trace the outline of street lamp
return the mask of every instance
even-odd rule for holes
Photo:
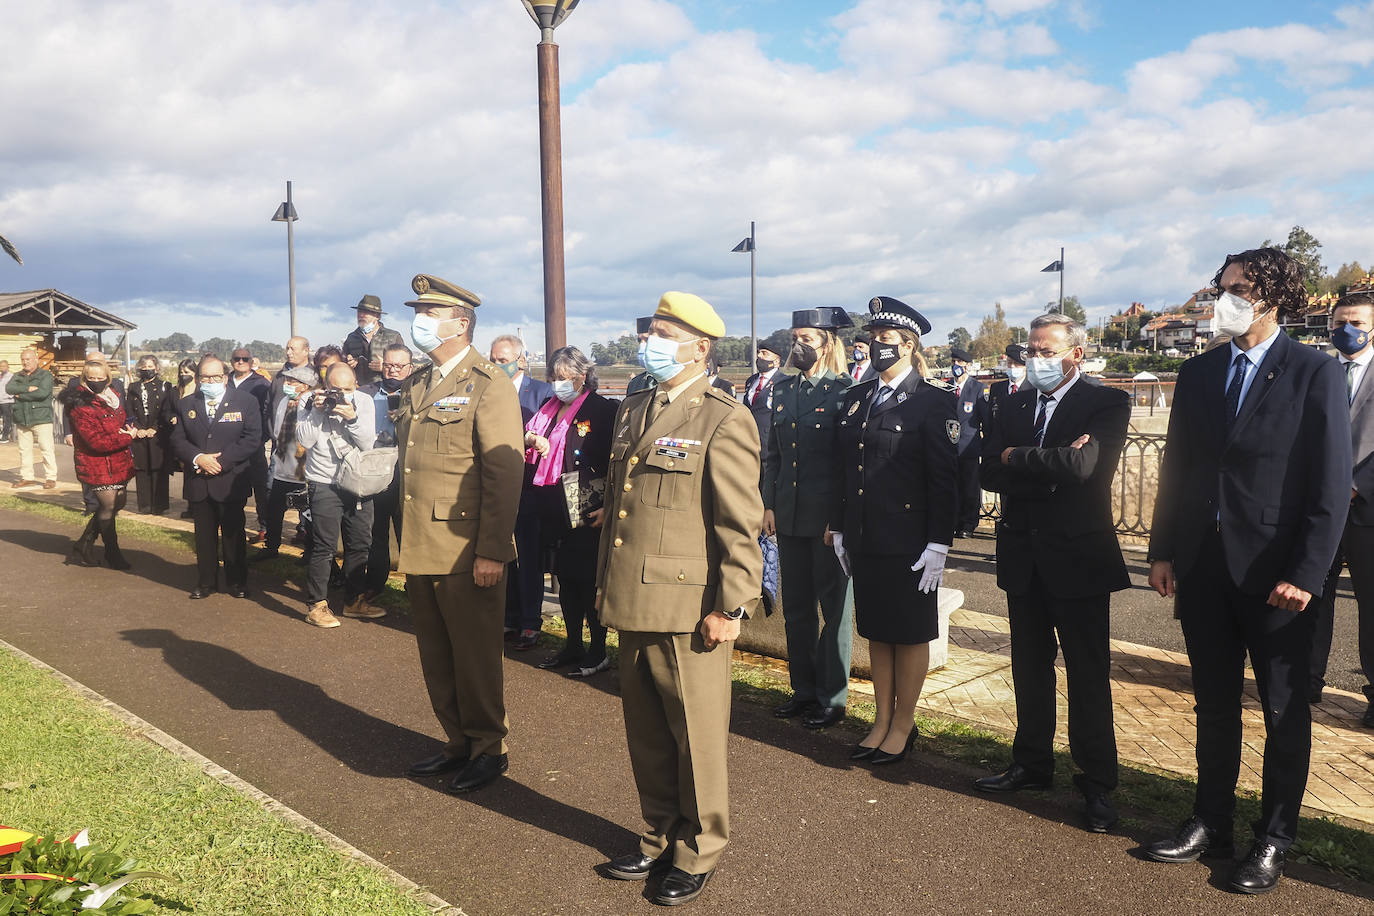
[[[292,183],[289,179],[286,183],[286,200],[280,205],[272,218],[272,221],[285,222],[287,227],[288,265],[290,316],[290,336],[297,337],[297,319],[296,294],[294,272],[294,254],[293,223],[299,218],[292,202]]]
[[[565,312],[565,286],[561,152],[560,100],[558,64],[558,45],[553,41],[554,31],[572,12],[580,0],[521,0],[541,32],[537,52],[541,174],[546,358],[566,343]]]
[[[756,300],[755,296],[756,282],[756,243],[755,222],[751,220],[751,228],[750,235],[739,243],[732,249],[732,253],[746,252],[750,253],[751,275],[750,290],[751,294],[750,303],[751,307],[750,314],[751,319],[750,326],[751,351],[750,364],[754,363],[757,358],[757,350],[758,344],[756,330]]]

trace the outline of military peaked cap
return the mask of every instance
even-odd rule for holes
[[[871,299],[869,303],[870,318],[865,327],[893,327],[904,328],[920,334],[928,334],[931,329],[931,324],[923,315],[907,304],[891,297],[879,296]]]
[[[406,301],[405,305],[413,307],[428,306],[464,306],[472,309],[481,305],[481,299],[476,294],[440,278],[431,275],[417,274],[412,281],[412,289],[418,296],[417,300]]]

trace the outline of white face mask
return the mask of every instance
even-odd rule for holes
[[[1027,372],[1026,367],[1022,366],[1021,367],[1011,366],[1008,371],[1009,376],[1014,383],[1018,385],[1025,379]]]
[[[1264,304],[1262,302],[1252,303],[1229,292],[1222,292],[1214,306],[1217,333],[1231,337],[1238,337],[1244,335],[1256,320],[1255,306]]]
[[[575,399],[577,395],[575,384],[572,380],[556,380],[551,384],[555,395],[561,402],[568,403]]]

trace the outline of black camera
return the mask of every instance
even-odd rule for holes
[[[334,409],[347,401],[347,393],[336,387],[330,387],[325,391],[322,405],[322,409],[327,412]]]
[[[401,395],[399,391],[398,392],[388,393],[387,399],[388,403],[388,410],[391,411],[399,410],[401,405]]]

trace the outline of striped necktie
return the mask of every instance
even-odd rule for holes
[[[1039,407],[1036,420],[1034,434],[1037,447],[1043,447],[1046,430],[1048,415],[1048,407],[1049,403],[1055,400],[1053,396],[1042,393],[1039,397]]]

